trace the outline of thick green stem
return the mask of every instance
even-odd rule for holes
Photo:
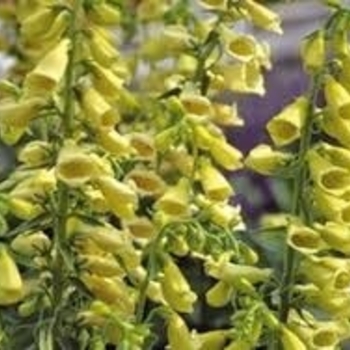
[[[298,154],[299,166],[297,169],[293,182],[293,196],[291,212],[293,216],[298,216],[305,220],[309,215],[305,215],[303,201],[304,193],[308,179],[308,168],[306,158],[306,156],[311,144],[312,133],[312,129],[314,121],[314,114],[316,99],[320,82],[320,75],[313,80],[309,97],[309,101],[305,125],[302,131]],[[280,295],[279,318],[282,323],[286,323],[291,304],[292,288],[295,279],[296,261],[297,253],[290,247],[286,245],[285,259],[284,262],[282,279],[280,289]],[[306,224],[310,224],[307,221]]]
[[[64,252],[65,248],[66,228],[66,223],[69,212],[69,189],[63,182],[58,182],[56,210],[54,221],[54,247],[55,255],[53,263],[54,274],[53,287],[53,298],[55,313],[56,316],[61,303],[65,285],[64,281],[65,265]],[[75,0],[72,10],[70,24],[68,32],[68,36],[71,41],[71,47],[69,53],[69,57],[65,76],[64,89],[64,108],[62,116],[62,129],[61,127],[62,138],[61,147],[65,139],[70,138],[72,133],[72,125],[74,117],[74,94],[75,74],[74,70],[77,53],[77,39],[79,16],[82,6],[82,0]]]

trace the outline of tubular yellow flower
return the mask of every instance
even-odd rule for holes
[[[281,341],[284,348],[282,349],[287,350],[307,350],[306,344],[293,332],[286,327],[287,326],[282,326],[281,333]]]
[[[201,159],[198,172],[199,174],[199,178],[201,182],[204,191],[206,195],[210,200],[217,201],[223,201],[229,198],[233,193],[233,189],[229,183],[222,174],[205,159]]]
[[[147,195],[158,196],[165,190],[165,184],[161,177],[154,171],[140,168],[136,168],[129,172],[126,178],[133,181],[136,185],[138,190],[143,194]]]
[[[345,259],[329,257],[320,257],[322,258],[308,256],[301,264],[301,272],[306,276],[309,281],[313,283],[317,286],[322,289],[335,290],[341,290],[349,288],[350,284],[350,266],[347,260]]]
[[[237,106],[238,105],[234,104],[231,106],[223,104],[216,103],[212,103],[213,112],[211,116],[209,116],[212,122],[222,126],[243,126],[244,124],[244,120],[240,118],[238,114]]]
[[[45,141],[33,141],[26,144],[19,152],[18,156],[18,160],[24,163],[26,166],[33,167],[41,166],[47,163],[49,159],[51,145]]]
[[[101,94],[96,90],[91,87],[84,90],[82,94],[82,108],[88,121],[94,126],[99,127],[114,127],[116,123],[120,120],[120,117],[117,110],[113,109],[111,105],[107,102],[105,100]]]
[[[293,102],[287,106],[278,114],[271,119],[267,124],[267,129],[269,134],[276,146],[284,146],[289,144],[293,142],[299,138],[301,134],[301,129],[303,128],[306,117],[308,101],[304,96],[298,98]]]
[[[350,95],[346,88],[344,87],[332,77],[333,76],[328,75],[325,80],[324,90],[326,101],[330,109],[331,113],[334,113],[335,115],[345,119],[350,119]]]
[[[350,150],[347,149],[343,147],[335,146],[325,142],[323,142],[318,145],[317,150],[320,155],[325,158],[331,163],[337,166],[345,168],[350,168]]]
[[[113,305],[117,305],[120,310],[129,314],[133,313],[134,306],[134,302],[126,285],[123,280],[117,277],[115,278],[101,277],[93,274],[89,274],[85,273],[80,277],[83,282],[87,287],[94,295],[105,303]]]
[[[209,306],[220,308],[228,304],[233,296],[234,291],[232,286],[229,284],[223,281],[218,281],[217,283],[206,292],[206,301]]]
[[[104,67],[108,68],[118,61],[119,53],[109,41],[107,37],[103,34],[102,28],[94,27],[90,34],[91,36],[89,44],[90,49],[93,57],[96,62]]]
[[[97,130],[96,135],[96,139],[97,143],[103,147],[107,151],[116,156],[127,156],[133,154],[133,149],[129,139],[123,135],[119,134],[114,128],[110,127],[102,127]]]
[[[25,94],[28,96],[40,96],[52,92],[57,86],[62,79],[65,73],[68,62],[68,52],[70,45],[69,39],[62,39],[58,44],[43,57],[35,68],[26,77],[24,84]]]
[[[109,4],[104,2],[96,4],[93,4],[91,9],[88,13],[88,17],[94,22],[97,24],[102,25],[116,25],[120,23],[121,19],[121,15],[117,8],[113,7]]]
[[[157,231],[156,228],[152,222],[146,217],[137,217],[130,220],[127,220],[123,222],[123,226],[128,229],[132,236],[136,238],[144,238],[149,239],[155,236]]]
[[[222,81],[218,80],[218,84],[217,88],[221,90],[229,89],[235,92],[242,93],[251,93],[259,95],[263,95],[265,92],[264,82],[259,62],[256,60],[252,60],[244,63],[237,63],[229,65],[219,66],[213,71],[221,76]]]
[[[304,66],[307,71],[316,71],[320,69],[323,65],[325,61],[325,40],[324,36],[325,34],[323,30],[319,30],[311,36],[307,37],[303,42],[301,48],[301,55],[303,60]]]
[[[245,160],[245,165],[249,168],[259,173],[266,175],[270,175],[277,171],[287,164],[288,162],[292,160],[293,156],[292,154],[274,150],[269,145],[265,144],[260,144],[250,151],[247,158]]]
[[[32,202],[28,200],[23,199],[14,197],[13,196],[9,198],[8,203],[10,212],[16,217],[23,220],[31,220],[37,217],[44,212],[44,210],[41,205]]]
[[[96,164],[91,156],[85,152],[75,144],[67,141],[66,145],[62,148],[59,154],[56,167],[56,174],[58,179],[64,182],[68,185],[74,187],[80,186],[91,180],[99,174],[99,170]]]
[[[30,257],[43,253],[48,251],[51,245],[51,241],[45,233],[41,231],[27,234],[24,233],[17,236],[13,239],[10,246],[16,253]]]
[[[324,225],[318,224],[315,227],[320,234],[322,238],[330,247],[347,255],[350,255],[350,231],[347,225],[335,222],[327,222]]]
[[[46,102],[43,98],[36,97],[34,98],[30,98],[18,101],[19,102],[11,101],[3,101],[0,107],[0,124],[6,127],[21,128],[26,128],[31,120],[38,116],[40,109],[45,106]]]
[[[164,297],[169,304],[173,310],[184,313],[189,313],[193,312],[193,306],[197,299],[197,295],[191,290],[190,286],[180,270],[170,257],[168,258],[164,265],[163,270],[163,275],[160,280]]]
[[[105,68],[96,62],[90,63],[90,67],[93,77],[92,75],[93,84],[98,91],[104,96],[108,99],[114,100],[118,100],[121,91],[123,86],[123,79],[116,75],[109,69]]]
[[[242,7],[247,11],[250,18],[255,25],[264,29],[275,32],[282,35],[281,21],[278,15],[270,10],[266,7],[260,4],[253,0],[246,0],[242,3]]]
[[[168,343],[172,350],[178,349],[189,350],[195,350],[196,348],[193,337],[191,335],[184,320],[178,315],[176,313],[172,313],[168,319],[167,333]]]
[[[1,272],[0,287],[0,292],[7,293],[12,293],[16,294],[20,292],[23,288],[23,282],[17,266],[15,262],[9,253],[5,245],[1,244],[0,247],[0,268]]]
[[[250,61],[256,57],[258,49],[258,45],[254,37],[250,35],[240,35],[235,37],[227,43],[226,49],[229,55],[238,60],[244,62]]]
[[[213,330],[215,331],[211,331],[194,335],[195,341],[195,342],[199,344],[198,350],[222,350],[227,340],[228,335],[228,331],[226,330]]]
[[[185,215],[189,213],[189,194],[190,196],[189,189],[190,191],[189,185],[189,181],[185,178],[181,178],[176,185],[169,187],[165,192],[159,199],[156,204],[159,209],[170,215],[179,216]]]
[[[226,169],[231,171],[240,169],[243,166],[241,161],[243,156],[241,152],[236,148],[229,144],[226,140],[220,139],[213,139],[213,140],[210,146],[209,151],[213,159],[221,166]]]
[[[248,280],[252,284],[265,281],[269,279],[272,273],[272,270],[268,268],[260,268],[248,265],[240,265],[228,262],[223,259],[219,261],[208,260],[205,265],[205,269],[207,274],[213,277],[232,285],[239,284],[240,280],[244,279]]]
[[[180,100],[185,109],[188,113],[197,115],[202,116],[208,116],[212,114],[212,107],[211,103],[209,99],[203,96],[191,93],[185,93],[180,96]]]
[[[102,176],[96,179],[96,184],[103,194],[110,209],[115,215],[125,219],[130,219],[134,217],[134,213],[137,206],[138,200],[137,195],[131,187],[126,184],[115,179],[109,176]]]
[[[123,269],[120,265],[115,259],[112,255],[102,256],[87,254],[78,254],[78,261],[81,260],[81,268],[89,272],[98,276],[104,277],[123,276],[125,273]]]
[[[135,133],[137,132],[130,134],[130,141],[132,146],[137,152],[140,158],[149,159],[150,159],[154,158],[156,153],[156,149],[153,136],[145,133]]]
[[[290,224],[288,228],[287,239],[288,244],[293,248],[304,254],[313,254],[319,252],[319,251],[327,248],[327,244],[323,241],[319,232],[308,227],[294,224]]]
[[[345,168],[333,165],[324,158],[319,155],[315,150],[309,150],[307,157],[308,161],[312,178],[319,187],[324,191],[330,194],[337,195],[343,195],[350,187],[350,172]]]
[[[342,145],[348,148],[350,147],[350,124],[346,120],[335,115],[326,110],[323,117],[321,126],[324,132],[330,136],[334,138]]]
[[[45,7],[32,14],[24,19],[21,24],[20,31],[21,29],[21,37],[25,40],[31,40],[36,39],[44,33],[47,33],[52,23],[55,19],[56,15],[55,11],[51,8]]]

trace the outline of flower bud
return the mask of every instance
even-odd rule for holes
[[[229,303],[233,296],[234,290],[233,292],[233,287],[229,284],[225,282],[221,281],[218,281],[215,285],[210,288],[206,293],[206,301],[209,306],[218,308],[223,307]]]
[[[16,253],[30,257],[43,253],[48,251],[51,245],[51,241],[45,233],[41,231],[31,233],[26,233],[28,234],[23,233],[17,236],[13,239],[11,243],[11,247]]]
[[[180,316],[174,313],[172,313],[168,320],[167,335],[168,339],[168,343],[171,349],[195,350],[196,348],[194,342],[194,340],[191,335],[188,329],[186,324]]]
[[[325,34],[323,30],[317,30],[313,35],[309,36],[303,41],[301,49],[301,54],[303,61],[305,70],[310,71],[316,71],[320,70],[323,66],[325,62]]]

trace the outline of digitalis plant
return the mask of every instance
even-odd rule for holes
[[[221,92],[264,94],[263,72],[271,66],[267,44],[236,29],[237,22],[246,21],[260,28],[281,34],[279,16],[254,0],[225,1],[143,0],[138,2],[83,0],[17,0],[15,11],[19,35],[17,46],[21,61],[21,72],[10,76],[2,85],[9,87],[0,99],[0,138],[16,150],[17,167],[0,185],[0,306],[0,346],[5,349],[96,349],[114,348],[120,350],[154,349],[158,346],[178,350],[221,350],[268,348],[303,349],[333,348],[349,335],[347,287],[350,280],[348,268],[347,188],[350,183],[347,124],[349,96],[346,78],[348,59],[345,29],[348,25],[348,9],[333,4],[331,16],[325,27],[308,37],[303,46],[304,61],[313,81],[309,95],[300,97],[269,122],[267,127],[276,148],[300,141],[298,154],[261,145],[250,153],[245,164],[264,174],[276,173],[293,179],[295,197],[291,215],[284,217],[287,247],[283,276],[262,262],[246,234],[239,207],[230,201],[235,192],[224,173],[243,168],[243,154],[227,141],[223,128],[243,126],[237,106],[220,103],[218,97]],[[196,329],[195,316],[202,307],[202,300],[211,308],[227,308],[232,315],[222,327],[208,330]],[[202,269],[200,278],[208,282],[208,287],[199,288],[184,268],[189,261]],[[335,143],[313,141],[314,130],[326,132]],[[321,88],[325,91],[326,106],[321,108],[316,99]],[[320,318],[309,304],[329,315]],[[302,196],[305,187],[310,188],[308,198]]]

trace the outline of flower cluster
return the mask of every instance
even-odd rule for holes
[[[276,148],[263,143],[251,151],[246,161],[247,166],[262,174],[280,176],[292,179],[294,195],[291,215],[284,217],[283,224],[287,246],[284,268],[280,289],[280,316],[292,338],[291,345],[284,345],[288,349],[317,349],[337,346],[343,340],[349,337],[349,306],[350,268],[348,256],[349,223],[348,219],[349,157],[349,135],[347,131],[349,127],[349,93],[347,80],[349,55],[349,45],[346,32],[349,26],[348,10],[337,3],[329,4],[333,10],[326,24],[307,37],[302,44],[301,51],[305,70],[310,75],[311,85],[309,93],[301,96],[296,99],[268,122],[267,130]],[[289,146],[299,141],[299,149],[294,154]]]

